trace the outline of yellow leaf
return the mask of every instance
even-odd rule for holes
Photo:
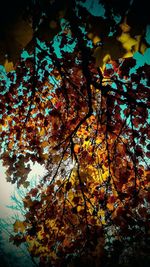
[[[49,146],[49,142],[47,141],[45,141],[41,143],[41,146],[44,148],[48,146]]]
[[[104,174],[102,170],[100,170],[99,177],[99,179],[101,182],[106,181],[109,175],[109,171],[108,170],[104,171]]]
[[[37,237],[40,241],[41,240],[43,239],[43,235],[44,231],[43,232],[43,227],[41,225],[41,230],[39,232],[38,230]]]
[[[96,35],[93,39],[93,43],[95,44],[101,41],[101,39],[97,36]]]
[[[100,144],[102,142],[102,138],[98,137],[97,138],[95,142],[96,144]]]
[[[104,64],[108,63],[111,59],[111,55],[110,54],[106,54],[103,58],[103,62]]]
[[[49,158],[49,154],[45,153],[47,154],[42,154],[42,159],[47,160]]]
[[[39,132],[40,136],[44,136],[45,134],[45,130],[43,126]]]
[[[72,201],[74,197],[74,195],[72,191],[70,190],[68,193],[68,197],[69,201]]]
[[[106,223],[105,219],[102,219],[101,222],[104,226]]]
[[[129,58],[133,56],[133,53],[130,51],[129,51],[123,55],[123,58]]]
[[[83,146],[85,149],[88,149],[91,143],[89,139],[88,141],[84,141]]]
[[[83,207],[81,206],[77,206],[77,212],[81,212],[79,211],[83,210]]]
[[[134,45],[135,46],[137,44],[137,40],[131,37],[129,33],[123,33],[117,38],[122,44],[123,48],[127,50],[128,51],[130,51]]]
[[[14,63],[10,61],[9,63],[8,59],[6,59],[4,65],[4,66],[6,70],[6,72],[9,72],[13,70],[14,69],[13,64]]]
[[[18,220],[17,219],[13,226],[14,230],[14,232],[18,233],[19,232],[23,233],[25,231],[26,223]]]
[[[98,215],[97,213],[98,217],[100,216],[103,217],[105,216],[105,211],[101,209],[98,211]]]

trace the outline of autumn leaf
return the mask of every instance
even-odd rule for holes
[[[76,144],[74,146],[74,151],[77,155],[80,151],[80,145]]]
[[[22,221],[16,220],[16,221],[13,225],[14,232],[16,233],[21,232],[21,233],[25,232],[26,227],[26,223]]]
[[[47,141],[45,141],[41,143],[41,146],[44,148],[48,146],[49,146],[49,142]]]

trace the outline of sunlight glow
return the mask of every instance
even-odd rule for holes
[[[12,203],[11,196],[15,193],[16,187],[16,185],[12,184],[11,183],[6,181],[6,174],[5,176],[6,168],[2,165],[2,161],[0,161],[0,218],[6,218],[14,213],[15,212],[6,206],[8,206],[12,205]],[[46,174],[46,172],[45,168],[41,165],[37,163],[33,164],[34,163],[30,162],[31,170],[28,177],[28,180],[31,181],[33,177],[35,178],[36,176],[36,182],[34,178],[34,183],[38,183],[41,177]],[[31,184],[32,186],[32,181]]]

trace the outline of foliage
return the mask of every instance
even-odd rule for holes
[[[14,71],[7,73],[7,80],[1,77],[1,106],[2,110],[1,129],[1,156],[7,169],[7,181],[28,187],[29,161],[37,162],[44,165],[48,172],[39,185],[29,191],[23,200],[25,211],[24,220],[15,222],[14,227],[15,235],[10,239],[17,245],[26,241],[31,257],[39,257],[41,266],[65,266],[79,257],[83,267],[88,262],[89,266],[100,266],[106,258],[115,266],[126,254],[126,250],[130,245],[131,249],[129,256],[134,257],[134,251],[142,241],[140,252],[145,253],[146,247],[150,249],[149,238],[149,221],[150,217],[149,206],[149,195],[150,177],[149,162],[150,148],[149,109],[150,105],[149,98],[149,76],[150,68],[148,64],[137,68],[135,57],[131,58],[132,50],[143,52],[147,47],[137,49],[138,43],[130,33],[130,28],[121,11],[122,23],[117,26],[114,21],[110,20],[110,13],[107,14],[108,29],[104,29],[106,35],[112,27],[120,28],[123,34],[117,39],[121,44],[126,58],[113,59],[110,54],[102,60],[105,66],[100,61],[103,54],[101,48],[100,37],[95,34],[96,27],[94,27],[95,17],[83,7],[73,1],[71,7],[68,3],[68,10],[61,14],[65,24],[57,35],[57,44],[59,44],[59,53],[55,51],[56,39],[48,41],[44,37],[40,37],[40,25],[36,28],[33,20],[34,31],[33,42],[28,51],[24,52]],[[88,13],[88,23],[84,20]],[[52,28],[57,25],[50,23]],[[117,257],[113,256],[117,250]],[[104,37],[104,33],[99,33]]]

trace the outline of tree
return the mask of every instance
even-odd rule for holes
[[[28,49],[23,51],[22,55],[14,70],[7,74],[7,79],[1,76],[2,90],[2,113],[1,156],[7,168],[7,181],[28,187],[27,177],[30,170],[29,161],[38,162],[44,165],[48,172],[43,178],[41,184],[30,190],[23,200],[25,211],[25,218],[21,221],[16,221],[14,228],[15,235],[11,239],[18,243],[27,242],[31,257],[39,257],[41,266],[66,266],[70,264],[79,264],[88,266],[115,266],[120,263],[125,264],[136,256],[134,252],[137,247],[142,258],[150,247],[149,240],[149,178],[150,174],[149,163],[150,147],[148,141],[150,137],[149,125],[149,65],[139,66],[135,56],[130,57],[136,51],[135,55],[140,55],[140,52],[148,51],[148,43],[142,31],[147,27],[147,18],[143,21],[139,39],[134,38],[137,32],[131,17],[133,10],[137,12],[135,1],[131,4],[128,0],[121,9],[118,3],[113,6],[107,1],[101,3],[105,9],[105,17],[96,17],[77,1],[69,2],[66,9],[63,2],[60,7],[56,5],[57,1],[46,2],[42,5],[40,1],[35,6],[36,16],[31,8],[33,19],[33,39]],[[121,58],[113,60],[115,56],[104,52],[105,39],[108,34],[113,35],[112,40],[120,43],[123,55],[128,58]],[[61,30],[51,41],[41,34],[45,22],[50,21],[50,28],[58,32],[58,20],[54,18],[55,13],[59,14]],[[114,18],[110,19],[111,14],[120,15],[120,21],[117,25]],[[106,21],[108,23],[98,34],[96,24],[104,25]],[[50,20],[52,11],[54,19]],[[45,14],[40,11],[41,6]],[[126,263],[122,262],[126,256]],[[130,246],[130,252],[126,252]]]

